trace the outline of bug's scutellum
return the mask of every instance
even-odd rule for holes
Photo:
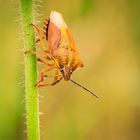
[[[99,97],[88,89],[76,82],[71,79],[70,78],[72,73],[78,68],[83,67],[83,63],[80,58],[78,51],[73,38],[62,16],[59,12],[53,11],[50,14],[50,16],[45,18],[44,22],[43,27],[44,36],[41,36],[40,30],[36,25],[32,24],[35,30],[36,30],[37,36],[38,38],[36,42],[40,42],[41,45],[45,54],[42,54],[38,52],[34,52],[30,50],[26,50],[26,54],[28,52],[43,58],[44,59],[38,58],[37,60],[42,63],[46,65],[45,66],[41,71],[40,79],[36,84],[37,87],[49,86],[50,85],[52,86],[58,83],[62,78],[66,81],[70,81],[75,84],[81,87],[93,95],[98,98]],[[45,79],[46,76],[45,73],[52,70],[55,69],[55,73],[53,77],[54,77],[53,82],[49,84],[43,82]],[[48,46],[47,47],[43,39],[47,40],[48,44]],[[50,62],[52,63],[48,63],[48,61]]]

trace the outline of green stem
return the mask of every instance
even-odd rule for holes
[[[36,56],[28,53],[25,56],[25,78],[26,96],[26,103],[27,121],[27,134],[28,140],[38,140],[40,139],[39,130],[39,114],[38,99],[37,88],[34,86],[37,80],[36,61]],[[33,27],[31,26],[31,22],[32,24],[34,20],[33,17],[33,9],[32,0],[20,0],[21,2],[21,8],[23,23],[24,41],[24,46],[25,50],[30,50],[35,51],[35,35]]]

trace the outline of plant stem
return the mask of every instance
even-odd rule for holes
[[[39,114],[38,99],[37,88],[34,86],[37,80],[36,61],[36,56],[28,53],[26,54],[25,55],[25,78],[26,96],[26,103],[27,121],[27,134],[28,140],[39,140],[40,135],[39,132],[40,132],[39,127]],[[23,23],[24,41],[24,46],[25,50],[30,50],[35,51],[35,35],[33,27],[32,28],[31,23],[33,23],[33,9],[32,0],[20,0],[21,4],[21,8]]]

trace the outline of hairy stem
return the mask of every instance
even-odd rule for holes
[[[26,96],[26,103],[27,121],[27,134],[28,140],[38,140],[40,139],[39,130],[39,114],[38,99],[37,88],[33,85],[35,85],[37,79],[36,62],[36,56],[32,54],[27,53],[26,55],[25,53],[25,78]],[[32,28],[31,23],[33,23],[33,5],[32,0],[20,0],[21,4],[21,8],[23,23],[24,41],[24,46],[25,50],[30,50],[35,51],[35,35],[33,27]]]

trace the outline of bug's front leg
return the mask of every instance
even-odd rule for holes
[[[56,84],[61,81],[62,78],[61,74],[59,74],[59,70],[58,69],[56,69],[55,74],[54,76],[51,76],[51,77],[54,77],[53,82],[52,83],[46,84],[46,83],[41,83],[38,85],[38,87],[52,86]],[[47,77],[47,76],[44,76],[44,77]],[[58,77],[60,77],[59,80]],[[61,77],[60,76],[61,76]]]
[[[52,86],[56,84],[62,79],[62,75],[61,74],[59,74],[59,69],[56,69],[56,71],[55,71],[55,75],[54,75],[53,83],[51,84]],[[60,78],[58,79],[59,76]],[[60,76],[61,76],[61,77]]]
[[[43,87],[48,86],[52,86],[56,84],[62,80],[62,78],[61,76],[58,80],[52,83],[46,84],[47,83],[42,83],[38,84],[37,88],[38,87]]]
[[[60,78],[51,84],[51,86],[55,85],[56,84],[62,80],[62,77],[60,77]]]
[[[44,81],[45,79],[44,73],[49,71],[57,67],[56,66],[55,64],[52,66],[43,68],[41,71],[40,79],[36,84],[37,87],[40,87],[42,85],[40,83]]]

